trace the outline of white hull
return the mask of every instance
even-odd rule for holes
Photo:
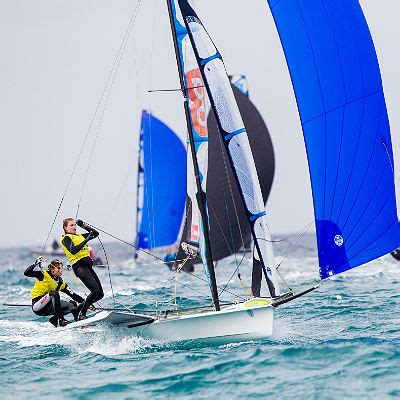
[[[214,311],[194,313],[183,315],[152,318],[152,316],[125,312],[102,312],[89,319],[68,325],[65,329],[94,325],[100,322],[106,322],[126,327],[133,334],[141,337],[160,340],[168,342],[194,340],[198,342],[232,342],[262,339],[271,336],[273,332],[273,308],[265,299],[254,299],[246,302],[227,307],[218,312]]]
[[[196,314],[185,315],[177,317],[161,318],[150,324],[131,328],[133,333],[139,336],[166,341],[182,341],[189,340],[219,342],[230,342],[261,339],[271,336],[273,332],[273,307],[269,306],[245,307],[246,303],[242,303],[217,312],[207,312]]]

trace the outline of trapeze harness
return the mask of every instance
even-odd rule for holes
[[[82,307],[81,314],[86,315],[88,307],[104,297],[104,294],[101,283],[97,275],[93,269],[93,262],[89,255],[90,251],[87,242],[92,238],[96,237],[95,235],[88,240],[89,232],[84,234],[66,234],[61,237],[61,245],[70,263],[75,274],[84,284],[90,291],[90,293],[87,297]],[[90,231],[97,235],[99,233],[93,229]]]
[[[75,301],[80,303],[84,301],[82,297],[70,290],[67,284],[63,281],[61,277],[57,279],[47,271],[38,266],[39,270],[35,270],[36,264],[33,264],[25,270],[24,275],[28,277],[34,277],[37,279],[31,291],[32,305],[32,309],[35,314],[43,316],[47,315],[56,314],[60,316],[60,317],[71,312],[71,310],[77,306]],[[74,300],[68,302],[60,299],[59,292],[61,291],[66,294]]]

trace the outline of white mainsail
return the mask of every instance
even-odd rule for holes
[[[239,112],[221,56],[212,41],[196,14],[186,0],[179,0],[179,5],[202,73],[212,107],[215,113],[221,134],[230,158],[252,229],[256,250],[256,256],[262,263],[271,297],[279,296],[279,288],[274,257],[261,190],[254,161],[245,127]]]

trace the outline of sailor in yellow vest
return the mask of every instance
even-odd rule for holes
[[[82,297],[72,291],[61,277],[63,270],[61,261],[56,259],[51,261],[47,270],[43,269],[41,265],[43,257],[39,257],[34,264],[27,268],[23,275],[29,277],[33,277],[37,279],[31,292],[32,302],[32,309],[35,314],[41,316],[53,315],[49,320],[55,327],[68,325],[69,321],[64,318],[65,314],[72,313],[76,321],[80,308],[76,302],[81,303],[85,300]],[[66,301],[60,299],[60,291],[71,297],[75,301]]]
[[[100,234],[95,230],[80,220],[76,220],[72,218],[68,218],[63,221],[63,228],[65,233],[61,238],[61,245],[70,263],[75,274],[91,292],[87,297],[82,305],[78,316],[78,320],[87,319],[86,315],[88,308],[98,301],[103,298],[104,295],[101,283],[97,275],[93,269],[93,262],[90,256],[90,251],[87,242],[97,237]],[[77,225],[86,230],[89,233],[79,234],[76,233],[76,227]]]

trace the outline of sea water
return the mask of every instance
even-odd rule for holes
[[[35,316],[29,307],[0,307],[0,347],[1,351],[0,394],[2,399],[46,398],[59,399],[163,399],[181,398],[208,399],[282,398],[291,399],[383,399],[400,397],[400,263],[388,255],[323,283],[321,288],[276,309],[274,335],[264,340],[230,344],[167,343],[135,337],[128,330],[103,326],[93,329],[61,330],[52,327],[45,318]],[[195,277],[182,273],[175,278],[181,282],[174,287],[174,273],[156,259],[146,256],[134,262],[131,248],[117,243],[105,245],[110,265],[112,291],[107,268],[96,268],[107,295],[101,303],[102,307],[115,305],[130,308],[158,307],[174,307],[174,300],[182,307],[210,303],[209,294],[202,269],[196,266]],[[279,244],[276,253],[278,262],[284,261],[279,269],[289,287],[301,290],[317,282],[318,273],[315,248],[310,237],[297,243],[293,240]],[[30,303],[30,291],[35,279],[25,278],[22,271],[34,261],[27,248],[0,249],[0,303]],[[244,296],[249,286],[250,261],[240,255],[217,263],[217,277],[220,290],[227,284],[221,297],[225,302],[240,299],[226,291]],[[62,275],[72,289],[83,295],[87,291],[69,270]],[[238,278],[238,271],[242,277],[242,284]]]

